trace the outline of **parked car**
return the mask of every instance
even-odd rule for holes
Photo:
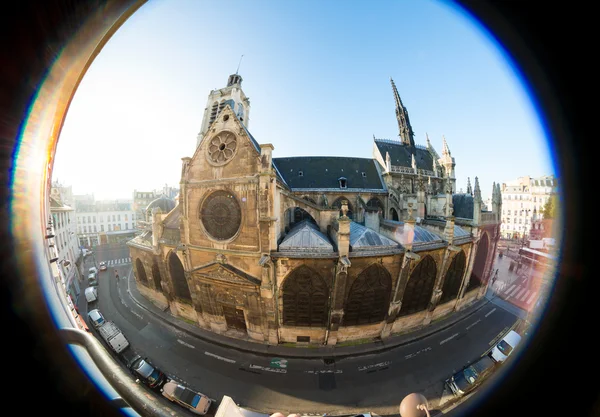
[[[93,286],[85,289],[85,296],[88,303],[95,302],[98,298],[98,296],[97,287]]]
[[[98,328],[105,323],[105,319],[101,313],[98,309],[94,309],[88,312],[88,314],[89,321],[90,321],[94,328]],[[95,289],[97,288],[95,287],[89,287]]]
[[[102,271],[103,271],[107,270],[107,266],[106,262],[103,261],[99,263],[99,270]]]
[[[88,275],[88,286],[92,286],[94,287],[98,286],[98,283],[96,274],[92,273]]]
[[[510,330],[493,348],[490,353],[490,357],[497,362],[502,362],[506,360],[521,341],[521,337],[518,333],[513,330]]]
[[[187,387],[173,380],[170,380],[164,384],[161,390],[163,396],[172,401],[184,407],[197,414],[203,415],[207,413],[212,403],[211,399],[205,395],[194,391]]]
[[[149,362],[147,358],[142,358],[140,355],[136,354],[128,361],[127,366],[135,377],[142,383],[152,389],[160,389],[166,381],[166,375],[160,370]]]
[[[473,363],[465,367],[446,380],[446,384],[455,396],[459,397],[464,395],[471,391],[483,381],[493,370],[496,364],[487,354]]]

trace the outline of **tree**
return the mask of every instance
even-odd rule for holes
[[[551,194],[541,211],[544,219],[554,219],[558,217],[558,194]]]

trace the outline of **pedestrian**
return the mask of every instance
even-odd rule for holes
[[[119,275],[117,269],[115,269],[115,277],[118,282],[119,279]]]

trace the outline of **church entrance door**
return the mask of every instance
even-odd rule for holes
[[[239,330],[246,331],[246,324],[243,310],[237,309],[231,306],[222,305],[223,313],[225,317],[228,328],[233,328]]]

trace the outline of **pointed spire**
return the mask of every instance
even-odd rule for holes
[[[451,154],[448,146],[444,134],[443,137],[443,149],[442,151],[443,155],[447,155],[450,156]]]
[[[467,194],[473,195],[473,192],[470,181],[470,179],[468,176],[467,183],[467,191],[466,189]]]
[[[478,177],[475,177],[474,196],[475,200],[480,201],[481,201],[481,193]]]
[[[430,140],[428,136],[428,133],[426,133],[426,138],[427,148],[431,148],[431,144]]]
[[[399,129],[399,134],[402,144],[410,146],[414,146],[414,135],[409,119],[407,109],[403,105],[395,84],[392,78],[390,76],[391,85],[392,85],[396,108],[395,111]]]

